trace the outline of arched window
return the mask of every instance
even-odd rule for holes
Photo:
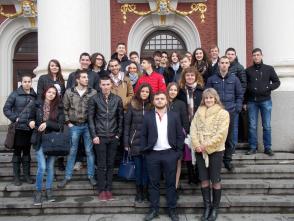
[[[37,67],[38,63],[38,49],[37,32],[32,32],[23,36],[18,42],[15,48],[14,54],[13,65],[13,87],[15,90],[18,86],[18,84],[21,80],[21,76],[24,74],[31,74],[33,78],[34,77],[33,70]]]
[[[169,55],[172,51],[176,51],[183,55],[186,51],[187,51],[185,42],[182,39],[178,34],[172,31],[166,30],[159,30],[152,33],[145,39],[141,48],[141,57],[147,57],[152,56],[154,51],[158,50],[161,51],[166,51]]]

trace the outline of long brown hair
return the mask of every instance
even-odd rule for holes
[[[59,69],[56,76],[56,79],[64,85],[65,81],[64,83],[64,79],[62,73],[61,66],[59,61],[55,59],[51,59],[48,64],[48,68],[47,69],[48,73],[51,77],[53,80],[53,75],[50,70],[50,64],[51,62],[58,66]]]
[[[41,98],[43,99],[41,100],[45,102],[46,94],[48,90],[52,88],[55,89],[56,93],[56,95],[54,99],[50,102],[50,111],[49,118],[50,120],[54,120],[55,121],[57,117],[58,113],[58,108],[60,104],[60,99],[58,95],[58,91],[54,85],[49,85],[51,86],[47,86],[45,90],[44,90]]]
[[[193,73],[195,76],[195,82],[202,87],[204,87],[204,81],[202,76],[199,72],[195,67],[189,67],[185,69],[184,69],[181,76],[180,82],[179,84],[181,89],[184,89],[186,85],[186,74],[189,73]]]
[[[203,52],[203,57],[202,62],[203,60],[206,64],[210,64],[210,61],[205,50],[202,48],[196,48],[193,53],[192,55],[192,59],[191,64],[193,66],[195,66],[197,61],[196,59],[196,55],[195,57],[197,51],[199,50]]]

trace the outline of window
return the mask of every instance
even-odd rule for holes
[[[145,57],[152,56],[154,51],[158,50],[161,51],[166,51],[169,55],[172,51],[176,51],[180,53],[180,54],[184,54],[186,51],[186,46],[184,42],[180,36],[174,32],[172,31],[168,31],[164,30],[164,31],[159,30],[154,32],[147,37],[143,43],[141,50],[141,57]]]

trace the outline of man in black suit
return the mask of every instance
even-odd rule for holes
[[[176,212],[177,198],[175,185],[176,179],[176,175],[177,161],[180,156],[180,149],[182,149],[184,142],[184,137],[179,117],[177,113],[168,111],[167,108],[167,95],[163,92],[159,92],[154,95],[153,101],[155,109],[145,114],[143,122],[141,145],[143,153],[145,154],[149,179],[149,190],[151,207],[149,212],[144,219],[144,221],[149,221],[157,217],[158,217],[160,194],[160,184],[161,172],[163,172],[166,182],[166,195],[167,199],[168,213],[172,221],[178,221],[179,218]]]

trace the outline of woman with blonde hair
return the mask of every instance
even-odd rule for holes
[[[201,74],[197,71],[195,67],[187,67],[182,73],[181,79],[179,83],[180,89],[177,98],[183,101],[186,105],[188,115],[189,123],[189,127],[190,129],[190,124],[200,104],[202,96],[202,93],[204,89],[204,83]],[[188,182],[189,184],[193,183],[197,184],[199,181],[197,167],[195,171],[192,162],[191,151],[185,145],[184,149],[183,160],[187,164],[188,178]],[[189,130],[185,132],[189,135]]]
[[[220,176],[222,164],[223,154],[225,147],[225,142],[227,137],[230,119],[229,114],[223,107],[218,94],[216,90],[212,88],[208,88],[203,93],[200,107],[198,109],[191,124],[190,132],[193,150],[196,152],[196,162],[199,172],[199,177],[201,181],[201,189],[204,205],[204,211],[201,220],[205,221],[206,220],[213,221],[217,219],[217,212],[221,198],[221,180]],[[212,184],[212,203],[211,200],[210,181]]]

